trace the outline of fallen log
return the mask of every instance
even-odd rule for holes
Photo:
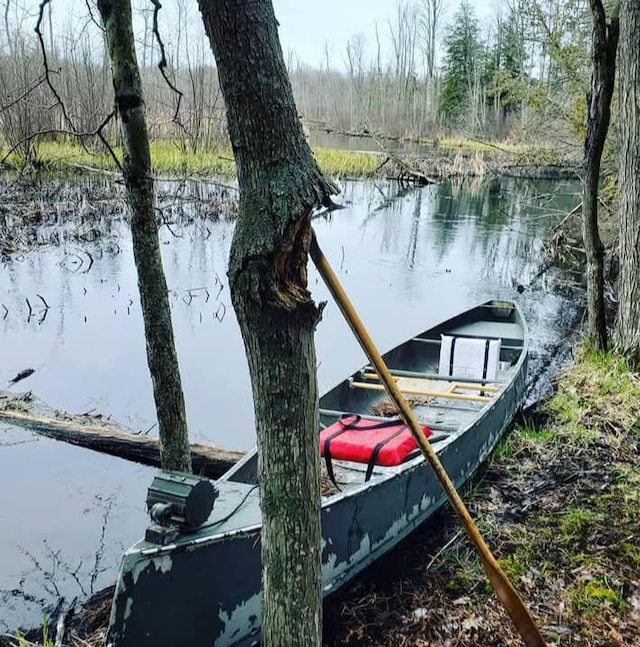
[[[385,161],[377,168],[379,169],[386,163],[390,161],[396,165],[401,171],[401,180],[408,180],[420,185],[434,184],[438,183],[438,179],[427,175],[420,170],[411,166],[397,154],[386,147],[378,136],[370,135],[386,156]]]
[[[54,411],[39,402],[38,409],[46,409],[46,413],[27,410],[35,401],[30,394],[14,394],[0,393],[0,419],[32,430],[37,433],[54,439],[151,466],[160,467],[160,450],[159,439],[131,431],[116,423],[95,416],[63,414]],[[217,479],[240,459],[246,452],[209,445],[193,443],[191,447],[192,463],[194,473]]]
[[[411,166],[397,154],[383,147],[381,143],[377,142],[383,149],[389,160],[393,162],[401,171],[401,175],[400,179],[408,180],[420,185],[434,184],[438,183],[438,179],[427,175],[418,169]]]

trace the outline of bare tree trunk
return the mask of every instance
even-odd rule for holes
[[[604,301],[604,247],[599,236],[598,219],[598,197],[601,160],[610,120],[610,107],[614,89],[616,57],[619,31],[619,23],[617,14],[607,22],[605,11],[601,0],[590,0],[593,17],[592,52],[592,71],[591,88],[587,94],[587,132],[585,142],[584,165],[584,177],[582,190],[583,216],[583,238],[586,255],[588,325],[588,337],[595,346],[603,350],[607,348],[607,331]]]
[[[263,645],[277,647],[320,646],[321,636],[321,547],[316,357],[313,336],[320,313],[307,292],[307,267],[311,209],[336,189],[322,177],[305,139],[297,113],[281,49],[271,0],[198,0],[218,67],[222,91],[226,104],[230,136],[237,165],[240,190],[239,216],[232,243],[229,276],[232,298],[242,332],[251,375],[256,423],[262,518],[262,559]]]
[[[148,364],[152,378],[161,446],[162,468],[191,472],[191,463],[184,400],[173,333],[167,287],[161,259],[157,221],[155,215],[155,198],[142,88],[134,45],[130,0],[97,0],[107,40],[111,64],[116,105],[121,118],[124,155],[123,172],[128,202],[131,210],[131,226],[135,261],[144,322]]]
[[[627,355],[634,369],[640,367],[640,118],[639,110],[640,100],[640,2],[636,0],[622,0],[620,15],[620,113],[621,145],[619,179],[620,193],[620,273],[619,308],[617,326],[617,344],[621,352]]]

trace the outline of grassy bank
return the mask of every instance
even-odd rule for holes
[[[573,162],[551,149],[535,148],[522,143],[496,143],[467,139],[444,139],[428,143],[429,154],[404,156],[410,166],[435,179],[447,179],[451,177],[482,176],[488,174],[521,174],[534,177],[553,177],[566,171],[573,172]],[[176,142],[163,140],[151,142],[153,168],[155,175],[177,177],[199,177],[229,179],[236,175],[232,150],[190,152]],[[104,152],[97,142],[93,142],[96,151],[84,148],[72,140],[40,141],[37,146],[39,166],[53,172],[85,171],[89,168],[112,171],[117,169],[110,155]],[[395,176],[401,174],[401,170],[388,165],[380,169],[386,157],[380,154],[334,149],[314,148],[314,154],[322,170],[332,177],[369,178],[380,174]],[[20,168],[20,161],[15,153],[6,160],[9,167]],[[116,148],[116,154],[121,158],[121,151]]]
[[[623,361],[610,355],[583,351],[575,365],[558,380],[556,394],[518,427],[500,444],[489,464],[465,498],[496,556],[538,621],[549,644],[595,646],[613,645],[640,646],[640,461],[637,453],[640,442],[640,378],[629,373]],[[328,617],[336,629],[333,644],[398,646],[411,645],[505,646],[522,644],[491,590],[475,553],[450,513],[444,512],[436,523],[424,527],[375,567],[377,573],[392,572],[392,578],[370,573],[328,604]]]
[[[232,150],[187,152],[176,143],[169,141],[154,141],[151,145],[152,164],[155,174],[163,176],[232,178],[235,174],[235,166]],[[43,141],[38,144],[38,154],[41,165],[47,170],[56,172],[83,171],[86,167],[114,171],[116,167],[111,156],[98,147],[95,152],[86,149],[72,141]],[[382,160],[379,155],[339,150],[316,148],[314,153],[322,170],[329,175],[359,178],[373,177]],[[16,155],[11,155],[7,161],[8,164],[17,167],[21,164]],[[116,147],[116,154],[121,158],[122,151]]]

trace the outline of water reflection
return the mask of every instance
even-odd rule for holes
[[[529,288],[519,299],[528,311],[539,337],[554,324],[547,311],[560,308],[566,297],[549,292],[544,284],[529,286],[539,272],[543,236],[557,220],[554,210],[571,209],[577,201],[573,185],[495,179],[480,188],[444,184],[421,188],[406,188],[390,182],[346,182],[340,200],[348,207],[315,221],[318,238],[379,346],[383,349],[472,304],[493,296],[515,298],[518,284]],[[56,407],[77,412],[98,409],[139,430],[151,430],[155,422],[130,237],[125,223],[111,218],[107,240],[74,241],[24,254],[1,268],[6,290],[0,297],[0,329],[3,341],[0,380],[6,380],[28,366],[37,372],[22,384]],[[192,438],[245,449],[254,443],[252,399],[246,362],[238,328],[230,302],[226,277],[228,253],[233,229],[233,221],[203,221],[184,216],[186,207],[172,199],[172,225],[161,229],[162,246]],[[325,389],[362,362],[362,355],[333,303],[329,303],[317,333],[320,386]],[[316,300],[328,300],[328,293],[312,269],[309,282]]]

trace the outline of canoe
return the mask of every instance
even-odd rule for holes
[[[174,647],[181,644],[197,647],[258,645],[260,628],[260,516],[256,452],[252,451],[214,484],[218,495],[211,513],[201,526],[178,532],[165,543],[148,535],[125,553],[114,596],[107,643],[115,647]],[[524,391],[528,343],[527,325],[519,308],[512,302],[495,300],[481,304],[411,338],[382,356],[406,395],[419,421],[431,431],[429,439],[448,473],[458,487],[465,483],[496,445],[518,408]],[[322,497],[323,558],[323,594],[330,594],[399,542],[436,511],[445,499],[439,484],[417,449],[410,450],[398,465],[381,465],[331,457],[330,468],[336,483]],[[370,426],[393,419],[394,410],[373,369],[366,365],[320,397],[320,432],[325,436],[339,425],[346,427],[354,420]]]

